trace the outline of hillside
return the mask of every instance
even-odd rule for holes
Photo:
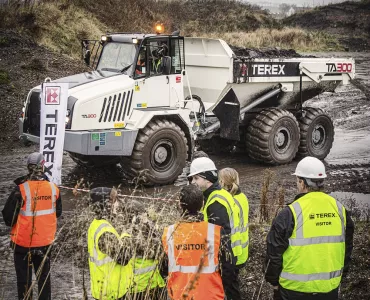
[[[179,29],[183,35],[193,35],[199,33],[219,32],[250,31],[262,28],[273,28],[277,27],[277,21],[271,18],[267,12],[256,7],[243,3],[220,0],[202,1],[177,1],[127,0],[123,2],[118,0],[111,0],[108,4],[104,1],[80,0],[69,0],[59,1],[43,0],[31,5],[26,5],[20,2],[12,2],[8,5],[0,6],[0,28],[7,29],[14,29],[26,33],[38,43],[51,49],[77,58],[80,54],[80,45],[79,41],[81,38],[96,39],[105,32],[153,32],[154,24],[159,21],[164,24],[167,34]]]
[[[250,31],[260,28],[274,28],[278,23],[265,11],[256,6],[237,1],[218,0],[198,1],[200,0],[177,1],[128,0],[123,1],[117,0],[110,0],[108,8],[104,1],[82,0],[72,0],[68,2],[93,14],[98,20],[107,25],[109,30],[128,31],[142,31],[147,32],[153,30],[153,24],[157,21],[163,22],[169,33],[179,28],[187,34],[194,32]]]
[[[282,21],[285,26],[297,26],[307,30],[324,31],[329,34],[333,35],[350,51],[357,51],[370,50],[370,0],[363,0],[360,2],[355,2],[349,1],[337,4],[332,4],[327,6],[317,7],[311,10],[295,14],[287,18]]]
[[[26,34],[37,43],[59,53],[77,58],[81,56],[80,38],[97,39],[105,32],[153,32],[153,26],[158,21],[164,23],[166,34],[180,29],[183,36],[200,36],[220,38],[235,46],[252,48],[269,47],[292,48],[299,51],[323,51],[340,50],[341,48],[337,41],[327,34],[319,32],[311,32],[297,28],[285,28],[265,11],[257,7],[238,1],[216,0],[200,1],[196,0],[182,1],[125,0],[124,5],[118,0],[103,1],[81,0],[66,0],[61,1],[43,0],[28,5],[21,1],[10,1],[8,5],[0,6],[0,28],[7,29],[12,29]]]
[[[0,29],[0,97],[1,101],[0,110],[0,131],[2,134],[0,138],[0,149],[5,148],[9,145],[14,145],[14,142],[18,140],[18,129],[17,121],[22,112],[23,103],[27,94],[31,88],[40,84],[47,77],[54,79],[70,75],[84,71],[86,68],[82,62],[54,52],[38,45],[27,36],[9,30],[5,31]]]

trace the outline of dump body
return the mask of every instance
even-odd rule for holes
[[[236,56],[230,47],[223,40],[203,38],[185,38],[185,48],[186,70],[188,74],[192,94],[200,97],[206,106],[207,111],[211,111],[229,90],[233,89],[240,103],[241,108],[250,104],[257,98],[280,84],[284,86],[284,93],[280,94],[276,107],[289,108],[294,107],[296,103],[300,102],[300,74],[302,70],[302,102],[324,92],[333,92],[340,83],[348,83],[355,75],[354,59],[301,57],[297,58],[260,58],[240,57]],[[188,90],[185,86],[185,94],[188,94]]]

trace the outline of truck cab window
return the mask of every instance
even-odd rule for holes
[[[148,60],[149,74],[150,76],[154,76],[161,75],[162,73],[162,59],[164,56],[168,56],[168,40],[166,39],[162,39],[160,40],[150,41],[148,49]]]
[[[171,49],[170,57],[171,55],[171,73],[174,74],[180,74],[183,69],[185,69],[185,60],[183,50],[184,49],[183,44],[184,44],[183,39],[175,38],[171,38],[170,43],[171,45],[170,49]]]
[[[111,42],[105,45],[102,52],[97,69],[103,71],[120,72],[124,69],[126,74],[130,74],[131,69],[133,64],[136,52],[136,44],[123,43]]]

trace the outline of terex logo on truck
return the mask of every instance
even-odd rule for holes
[[[282,64],[276,65],[264,64],[260,64],[258,65],[252,65],[253,70],[253,74],[264,75],[285,75],[284,69],[285,67],[285,65],[280,65]]]
[[[293,76],[299,76],[299,62],[287,62],[283,63],[279,62],[268,62],[262,63],[258,62],[254,62],[248,65],[248,76],[253,77],[270,77]]]

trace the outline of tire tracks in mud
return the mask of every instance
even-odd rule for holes
[[[329,191],[336,191],[366,193],[364,194],[370,193],[370,163],[360,164],[356,163],[348,164],[327,164],[327,171],[329,174],[328,182],[327,186]]]

